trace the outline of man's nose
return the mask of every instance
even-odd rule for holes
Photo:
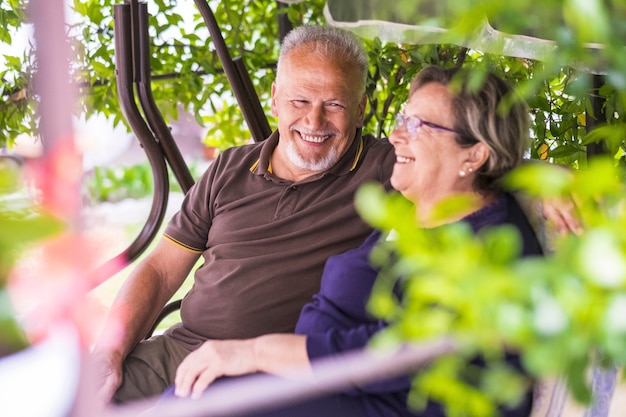
[[[310,126],[315,127],[320,127],[324,125],[326,120],[326,116],[323,105],[311,105],[306,115],[306,119]]]

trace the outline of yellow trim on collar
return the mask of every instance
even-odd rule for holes
[[[356,167],[364,148],[363,139],[364,138],[360,137],[359,147],[358,147],[353,164],[350,169],[350,171],[354,170]]]
[[[250,172],[254,173],[255,171],[258,167],[260,163],[260,159],[257,159],[255,162],[249,169]],[[273,173],[272,172],[271,160],[270,162],[267,170],[269,173]]]

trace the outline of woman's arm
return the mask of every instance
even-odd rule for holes
[[[384,322],[364,324],[350,329],[336,329],[324,333],[309,335],[306,340],[307,346],[307,353],[311,362],[315,363],[316,360],[350,351],[366,348],[375,334],[382,330],[385,326]],[[407,373],[406,375],[374,382],[364,385],[355,386],[350,390],[344,392],[348,395],[378,394],[401,391],[410,389],[412,375]]]

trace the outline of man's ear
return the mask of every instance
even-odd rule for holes
[[[358,109],[358,113],[357,128],[359,128],[363,127],[365,111],[367,103],[367,96],[368,95],[364,94],[359,105]]]
[[[472,168],[475,172],[479,170],[488,160],[490,155],[490,150],[488,146],[482,142],[478,142],[468,149],[468,152],[466,162],[467,166]]]
[[[276,102],[276,93],[277,87],[275,82],[273,82],[271,88],[271,112],[272,116],[277,117],[278,115],[277,107]]]

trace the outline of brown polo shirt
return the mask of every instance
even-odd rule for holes
[[[359,246],[372,230],[358,216],[353,205],[354,192],[363,182],[376,181],[390,188],[389,181],[395,159],[393,148],[387,141],[357,134],[351,146],[333,168],[326,172],[295,183],[274,176],[269,168],[271,155],[280,138],[276,132],[263,142],[229,149],[223,152],[186,196],[181,209],[172,219],[165,230],[165,238],[190,250],[203,253],[204,264],[196,271],[192,288],[183,301],[181,311],[182,323],[167,332],[192,350],[206,339],[247,338],[274,332],[292,332],[302,307],[318,291],[324,263],[328,257]]]

